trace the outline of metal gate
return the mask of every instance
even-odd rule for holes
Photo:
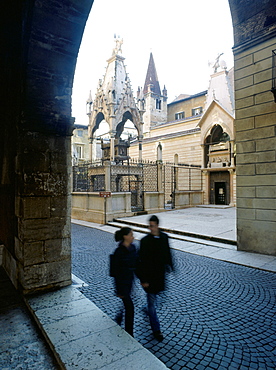
[[[134,213],[135,212],[144,210],[144,202],[143,183],[143,179],[138,176],[131,176],[129,186],[131,194],[131,209]]]
[[[166,164],[163,166],[162,177],[162,181],[164,192],[164,208],[167,209],[171,209],[175,208],[175,190],[176,186],[175,179],[175,166],[172,164]]]
[[[142,167],[136,164],[135,166],[125,165],[112,165],[110,169],[111,169],[111,192],[131,192],[131,209],[134,213],[134,211],[139,211],[143,210],[143,184]]]

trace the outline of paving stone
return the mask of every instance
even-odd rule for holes
[[[29,313],[26,308],[18,293],[8,278],[2,267],[0,267],[0,369],[6,370],[17,369],[53,370],[59,368],[37,327],[31,319]]]
[[[247,365],[247,369],[258,364],[260,370],[276,369],[276,359],[272,348],[276,348],[276,326],[275,322],[276,308],[275,296],[276,284],[276,274],[191,254],[177,250],[172,250],[175,264],[175,272],[168,276],[168,290],[162,295],[159,302],[158,313],[165,339],[160,344],[153,338],[148,319],[143,310],[146,301],[145,294],[137,280],[133,292],[135,308],[135,327],[134,334],[135,338],[159,358],[168,359],[166,365],[173,370],[194,368],[196,360],[198,366],[206,366],[206,369],[236,370]],[[84,295],[91,300],[103,311],[114,318],[121,302],[114,294],[113,281],[108,275],[108,256],[116,248],[113,235],[106,232],[77,225],[72,225],[72,268],[75,275],[86,282],[90,286],[78,288]],[[183,366],[178,365],[180,361],[184,362]],[[196,355],[203,357],[197,359]],[[182,241],[183,245],[188,242]]]

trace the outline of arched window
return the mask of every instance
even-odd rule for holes
[[[223,142],[230,141],[230,137],[227,133],[223,131],[223,128],[219,125],[217,124],[213,126],[210,133],[206,138],[205,143],[212,144],[210,145],[218,144],[221,142]]]
[[[156,109],[159,109],[160,111],[161,107],[161,100],[157,99],[156,100]]]
[[[230,150],[231,150],[229,142],[230,138],[229,134],[223,130],[222,126],[215,124],[212,128],[209,135],[205,138],[204,155],[204,167],[225,167],[229,166],[231,161],[230,156]]]

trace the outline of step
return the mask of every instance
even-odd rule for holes
[[[160,228],[161,230],[166,232],[169,236],[172,240],[173,239],[190,242],[198,244],[206,245],[216,247],[223,248],[232,249],[236,250],[236,243],[229,243],[225,242],[225,238],[223,242],[221,242],[217,241],[206,238],[202,239],[198,237],[194,237],[186,235],[183,231],[183,233],[179,232],[176,233],[175,230],[171,230],[163,228]],[[112,222],[108,222],[107,225],[118,228],[131,226],[133,230],[142,234],[147,234],[149,231],[146,225],[139,224],[129,221],[125,221],[117,220]]]
[[[201,239],[216,242],[234,245],[238,245],[236,241],[230,239],[226,239],[213,236],[203,235],[179,230],[164,228],[165,227],[160,227],[161,230],[167,233],[179,235],[182,235],[188,237],[194,238],[199,240]],[[147,225],[143,224],[139,224],[135,222],[128,220],[122,219],[124,220],[118,219],[114,219],[113,222],[121,223],[129,225],[138,227],[147,228]]]

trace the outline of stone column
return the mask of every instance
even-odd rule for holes
[[[142,136],[138,136],[139,150],[139,157],[138,155],[139,161],[142,161],[142,146],[143,136],[141,135]]]
[[[27,130],[20,128],[20,140],[18,144],[16,165],[17,187],[15,215],[17,220],[17,234],[15,238],[15,249],[13,254],[6,252],[5,257],[5,266],[15,286],[25,293],[50,289],[71,284],[71,188],[70,184],[71,166],[71,131],[73,124],[68,117],[69,123],[64,122],[64,126],[60,123],[59,135],[50,131],[49,126],[39,127],[40,132],[32,130],[30,126]]]
[[[94,144],[95,140],[94,138],[90,138],[89,141],[89,155],[90,161],[94,161],[95,160],[94,151]]]
[[[110,161],[106,161],[105,164],[105,191],[111,191],[111,165]]]
[[[229,169],[228,171],[230,175],[230,201],[229,205],[232,206],[234,206],[234,182],[233,184],[234,171],[233,169]]]
[[[164,191],[162,181],[162,173],[163,167],[162,163],[158,163],[157,166],[157,190],[158,192],[162,192]]]
[[[204,204],[209,204],[210,202],[210,178],[209,171],[205,170],[202,171],[203,177],[203,189],[205,196]]]
[[[115,139],[113,134],[110,139],[110,161],[113,162],[114,162],[115,156],[115,148],[114,143],[115,145]]]
[[[205,145],[203,144],[201,144],[202,154],[202,163],[201,167],[204,168],[205,168]]]
[[[231,155],[230,160],[230,166],[233,167],[235,166],[234,159],[234,141],[232,141],[234,140],[230,141],[230,157]]]

